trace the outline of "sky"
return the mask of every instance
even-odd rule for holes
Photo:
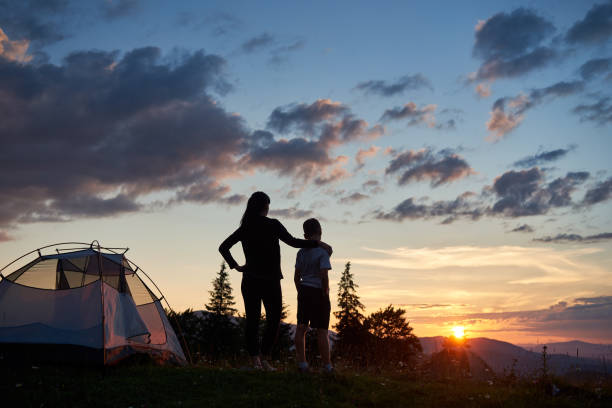
[[[450,335],[453,326],[464,325],[468,337],[489,337],[521,344],[573,339],[612,344],[612,1],[385,1],[291,2],[119,0],[93,1],[51,0],[0,1],[0,259],[4,265],[30,250],[56,242],[97,240],[105,247],[130,247],[127,256],[150,275],[175,310],[202,309],[221,262],[218,245],[237,228],[249,194],[264,190],[271,198],[270,217],[279,219],[294,236],[301,237],[303,220],[316,216],[323,226],[323,240],[332,245],[331,300],[335,310],[337,282],[348,260],[367,314],[392,304],[403,309],[417,336]],[[283,292],[291,323],[296,321],[296,294],[292,279],[296,250],[282,245]],[[238,309],[243,312],[239,272],[230,272]],[[239,245],[231,251],[240,263],[244,258]]]

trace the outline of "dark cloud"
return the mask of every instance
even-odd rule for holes
[[[403,185],[415,181],[430,180],[432,187],[436,187],[468,176],[474,172],[467,162],[455,153],[443,150],[436,153],[428,149],[424,149],[419,151],[410,150],[402,153],[396,154],[389,164],[385,171],[386,174],[392,174],[401,170],[403,171],[398,180],[398,185]]]
[[[514,162],[513,166],[518,167],[531,167],[551,162],[556,161],[564,157],[571,151],[577,147],[574,145],[566,149],[557,149],[549,151],[545,151],[529,156],[523,158],[515,162]]]
[[[229,187],[213,181],[206,181],[201,183],[197,183],[177,192],[175,200],[179,202],[185,201],[203,204],[214,202],[222,203],[232,205],[242,204],[247,198],[246,196],[238,194],[234,194],[227,196],[231,191]]]
[[[595,58],[597,59],[592,59],[583,64],[579,69],[580,74],[584,80],[590,80],[596,77],[612,71],[612,58]]]
[[[265,32],[257,36],[251,38],[243,43],[241,46],[242,51],[247,53],[251,53],[270,46],[275,43],[275,38],[268,33]]]
[[[510,231],[512,232],[522,232],[529,233],[534,232],[534,229],[530,226],[526,224],[525,224],[518,226]]]
[[[434,89],[430,81],[420,73],[412,75],[407,75],[403,76],[394,82],[381,80],[371,80],[359,83],[355,88],[368,94],[375,94],[386,97],[389,97],[401,94],[407,91],[425,88],[432,90]]]
[[[106,19],[114,19],[126,16],[131,14],[137,11],[141,5],[141,0],[107,0],[102,2],[101,6],[103,14]]]
[[[341,166],[347,159],[342,156],[334,157],[332,152],[335,147],[354,141],[363,141],[375,139],[384,133],[384,129],[379,125],[371,127],[364,120],[354,117],[349,108],[341,103],[322,99],[309,104],[293,104],[274,109],[268,118],[267,128],[284,134],[297,132],[301,135],[289,138],[277,138],[269,131],[254,132],[248,147],[249,153],[241,162],[246,166],[257,166],[277,171],[281,174],[296,177],[305,181],[311,180],[318,185],[328,184],[349,176]]]
[[[578,234],[567,234],[563,233],[555,236],[548,236],[534,239],[534,241],[550,243],[566,243],[570,242],[591,243],[595,243],[607,240],[612,240],[612,233],[603,233],[592,235],[587,236],[583,236]]]
[[[612,105],[610,97],[605,96],[599,98],[594,104],[583,104],[576,106],[572,111],[580,116],[581,121],[590,121],[595,123],[600,126],[604,126],[612,122]]]
[[[589,172],[570,172],[564,177],[557,178],[548,184],[544,183],[544,172],[535,166],[531,170],[516,171],[512,170],[495,179],[492,189],[496,194],[497,200],[489,211],[491,215],[502,215],[508,217],[516,217],[546,214],[551,208],[571,206],[572,202],[571,195],[577,187],[589,178]]]
[[[529,9],[519,8],[510,13],[501,12],[478,24],[476,28],[473,55],[484,61],[477,71],[470,80],[494,80],[499,78],[520,76],[538,68],[542,68],[551,62],[558,55],[554,49],[543,44],[555,31],[553,24]]]
[[[547,87],[533,89],[527,94],[520,94],[514,97],[505,97],[497,99],[494,103],[492,108],[490,120],[486,124],[493,140],[497,141],[503,138],[520,124],[524,118],[524,115],[526,111],[546,101],[549,101],[558,97],[563,97],[575,94],[581,92],[586,84],[582,81],[574,81],[568,82],[562,81]]]
[[[583,19],[576,22],[568,31],[565,38],[568,43],[579,45],[588,45],[604,43],[612,36],[612,1],[607,1],[594,5],[587,13]]]
[[[267,124],[268,128],[277,131],[282,134],[287,133],[292,130],[297,130],[306,133],[313,133],[316,126],[322,122],[335,118],[348,112],[348,107],[338,102],[334,102],[328,99],[320,99],[310,104],[295,104],[282,107],[278,107],[270,114]]]
[[[600,183],[588,191],[582,202],[576,202],[572,196],[578,188],[586,182],[591,175],[587,172],[569,172],[563,177],[558,177],[547,183],[545,172],[537,167],[527,170],[506,172],[495,179],[493,185],[485,188],[480,195],[468,192],[450,201],[438,201],[431,204],[426,204],[412,197],[407,199],[388,212],[378,210],[373,213],[374,218],[387,220],[400,221],[407,219],[427,219],[437,217],[444,217],[442,224],[448,224],[462,218],[476,220],[484,216],[514,218],[526,216],[544,215],[557,208],[566,208],[579,209],[612,197],[612,179]],[[511,230],[515,232],[532,232],[531,227],[525,224]],[[410,158],[404,158],[402,162],[411,163]]]
[[[349,195],[341,198],[338,202],[341,204],[353,204],[360,201],[370,198],[370,196],[357,192],[354,193]]]
[[[75,217],[108,216],[141,210],[145,205],[138,199],[154,191],[180,191],[179,196],[185,200],[201,200],[205,193],[197,188],[209,181],[236,173],[237,156],[246,153],[245,143],[250,134],[240,117],[226,112],[210,97],[209,92],[223,87],[225,61],[220,57],[199,51],[184,54],[172,60],[162,58],[158,49],[149,47],[132,50],[119,59],[118,53],[97,51],[71,53],[61,64],[19,64],[0,58],[0,141],[3,147],[0,152],[0,226],[24,222],[68,220]],[[217,196],[221,202],[227,198]]]
[[[398,120],[408,119],[408,126],[412,126],[424,123],[428,124],[431,127],[435,126],[435,118],[434,113],[436,109],[436,105],[426,105],[419,108],[414,102],[410,102],[401,107],[396,107],[391,109],[387,109],[381,117],[381,121]]]
[[[48,45],[62,40],[66,37],[65,28],[61,20],[62,16],[73,11],[69,0],[22,0],[18,1],[0,0],[0,26],[12,40],[20,40],[24,39],[33,42],[34,46]]]
[[[314,213],[309,210],[304,210],[297,208],[297,206],[284,209],[271,209],[269,212],[269,216],[274,217],[278,217],[298,219],[306,219],[312,217]]]
[[[405,200],[398,205],[391,211],[387,213],[380,211],[374,212],[374,217],[378,219],[396,221],[402,221],[405,219],[427,219],[437,217],[445,217],[442,224],[449,224],[460,218],[466,218],[474,220],[478,219],[483,215],[482,211],[468,200],[473,195],[469,193],[462,195],[451,201],[437,201],[430,204],[417,204],[412,197]]]
[[[587,190],[583,202],[584,205],[592,205],[609,200],[612,196],[612,176],[606,180],[599,182],[593,187]]]

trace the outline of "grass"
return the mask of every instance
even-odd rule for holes
[[[246,371],[229,368],[191,367],[181,368],[140,365],[102,369],[69,367],[0,367],[0,399],[2,407],[134,407],[403,407],[612,407],[612,392],[609,381],[606,386],[595,382],[578,385],[558,383],[559,392],[555,397],[543,387],[529,382],[506,385],[494,382],[456,381],[428,381],[403,375],[377,375],[345,371],[334,375],[314,374],[302,375],[292,371],[270,373]]]

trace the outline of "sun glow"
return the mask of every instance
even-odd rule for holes
[[[464,329],[465,330],[464,326],[456,326],[452,328],[453,334],[454,337],[458,339],[462,339],[465,335]]]

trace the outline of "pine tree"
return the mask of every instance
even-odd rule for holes
[[[227,271],[226,265],[223,261],[217,276],[213,281],[213,290],[209,291],[210,297],[209,303],[205,305],[206,310],[218,316],[233,316],[237,311],[233,306],[235,305],[232,287],[229,281],[229,275]]]
[[[234,355],[239,352],[240,336],[240,330],[234,319],[237,310],[233,307],[235,304],[226,264],[223,261],[217,276],[212,282],[213,290],[209,291],[210,296],[209,303],[205,305],[206,310],[211,313],[202,321],[201,339],[202,353],[212,360],[216,360],[220,358]]]
[[[363,322],[364,318],[362,311],[365,309],[356,292],[358,285],[354,283],[353,276],[350,270],[350,262],[347,262],[339,283],[338,296],[338,304],[339,310],[333,313],[337,320],[336,324],[333,326],[337,333],[338,339],[334,346],[334,354],[350,356],[353,351],[357,351],[366,345],[367,331],[364,330]]]

